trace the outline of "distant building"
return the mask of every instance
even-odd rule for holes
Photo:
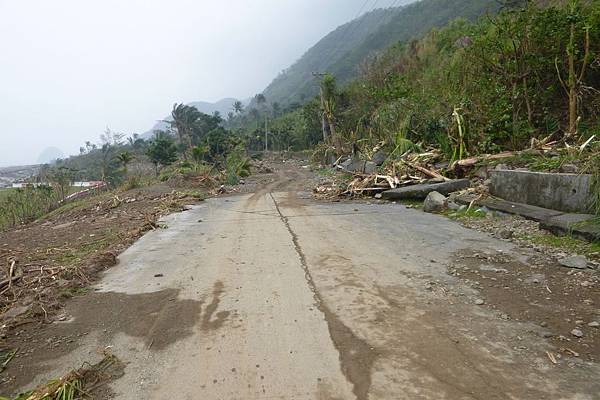
[[[74,182],[70,185],[71,187],[86,188],[100,188],[106,186],[105,182],[101,181],[80,181],[78,182]],[[43,182],[29,183],[31,182],[16,182],[8,187],[17,188],[38,187],[47,186],[51,186],[49,187],[55,186],[51,183]]]
[[[85,188],[94,187],[101,187],[105,185],[106,184],[102,181],[83,181],[79,182],[73,182],[72,187],[81,187]]]
[[[12,188],[16,188],[41,187],[50,187],[53,186],[49,183],[41,182],[43,183],[37,183],[21,182],[17,182],[12,184]]]

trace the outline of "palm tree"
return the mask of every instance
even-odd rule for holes
[[[128,168],[128,164],[130,164],[133,160],[135,158],[133,154],[127,151],[125,151],[121,153],[116,157],[118,161],[122,164],[125,176],[126,174],[127,176]]]
[[[260,93],[256,95],[255,98],[256,103],[260,106],[266,103],[267,101],[265,95],[261,93]]]
[[[181,144],[185,147],[184,153],[184,158],[187,159],[187,153],[192,147],[192,133],[194,125],[201,115],[201,113],[194,107],[175,103],[171,115],[173,120],[171,124],[177,132]]]
[[[236,114],[240,114],[243,112],[244,108],[243,103],[240,101],[235,101],[233,105],[233,110]]]

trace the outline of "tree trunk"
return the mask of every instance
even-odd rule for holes
[[[528,122],[530,127],[533,127],[533,110],[529,96],[528,85],[526,76],[525,78],[524,76],[522,84],[523,82],[524,97],[527,110],[528,118]]]
[[[519,132],[520,128],[519,119],[519,109],[518,82],[515,78],[512,83],[512,135],[511,139],[512,145],[515,149],[519,146],[518,139],[520,136]]]
[[[575,45],[575,24],[572,22],[570,32],[570,38],[567,51],[568,55],[568,69],[569,67],[568,76],[568,98],[569,120],[569,126],[568,135],[575,135],[577,128],[577,100],[576,96],[577,88],[577,79],[575,69],[575,53],[574,49]]]

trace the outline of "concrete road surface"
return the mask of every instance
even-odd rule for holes
[[[105,346],[127,363],[124,375],[109,386],[116,399],[298,399],[411,399],[600,399],[600,370],[597,365],[583,362],[572,368],[555,368],[545,354],[550,347],[536,325],[500,319],[490,307],[475,304],[479,294],[447,273],[447,267],[458,250],[470,250],[492,254],[500,252],[524,260],[528,255],[506,243],[464,228],[453,221],[394,204],[342,203],[318,203],[280,183],[255,194],[213,199],[188,211],[165,218],[166,228],[149,233],[120,256],[120,263],[106,274],[95,293],[73,301],[68,308],[73,328],[95,320],[82,346],[52,364],[55,368],[39,375],[39,381],[62,374],[65,369],[96,357]]]

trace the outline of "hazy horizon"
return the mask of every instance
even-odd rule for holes
[[[166,115],[174,102],[217,101],[226,97],[247,98],[263,90],[279,72],[288,67],[321,38],[334,29],[366,11],[410,1],[346,0],[292,0],[284,2],[274,0],[202,2],[179,0],[169,2],[156,0],[119,2],[112,0],[87,2],[60,0],[53,2],[25,1],[15,2],[0,0],[0,49],[6,61],[0,65],[0,119],[3,123],[0,151],[0,166],[35,163],[40,153],[47,147],[55,146],[67,155],[76,154],[86,140],[95,142],[106,127],[129,135],[149,130],[156,120]]]

